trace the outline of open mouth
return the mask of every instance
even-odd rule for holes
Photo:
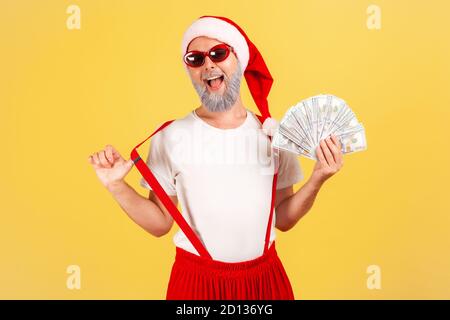
[[[222,84],[224,79],[224,76],[222,75],[217,77],[216,77],[206,80],[205,81],[210,89],[213,90],[218,90]]]

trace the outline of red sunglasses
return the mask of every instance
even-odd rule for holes
[[[211,48],[208,52],[196,51],[197,50],[187,52],[184,56],[184,61],[188,66],[196,68],[202,66],[204,63],[207,55],[213,62],[220,62],[225,60],[229,56],[230,52],[234,52],[233,48],[227,44],[221,43]]]

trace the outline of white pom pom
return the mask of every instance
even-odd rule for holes
[[[265,134],[269,136],[273,136],[275,132],[279,125],[278,121],[273,118],[269,118],[271,117],[268,118],[267,117],[262,125],[262,129]]]

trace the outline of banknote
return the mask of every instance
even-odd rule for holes
[[[316,149],[319,145],[320,141],[333,134],[338,138],[341,143],[341,152],[345,154],[366,150],[367,148],[367,143],[364,126],[357,118],[355,114],[343,99],[330,94],[320,94],[303,100],[289,108],[281,120],[272,140],[272,147],[288,151],[317,161]]]

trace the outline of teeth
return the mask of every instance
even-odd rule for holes
[[[221,74],[220,76],[216,76],[209,78],[205,79],[209,81],[210,80],[216,79],[221,77]]]

